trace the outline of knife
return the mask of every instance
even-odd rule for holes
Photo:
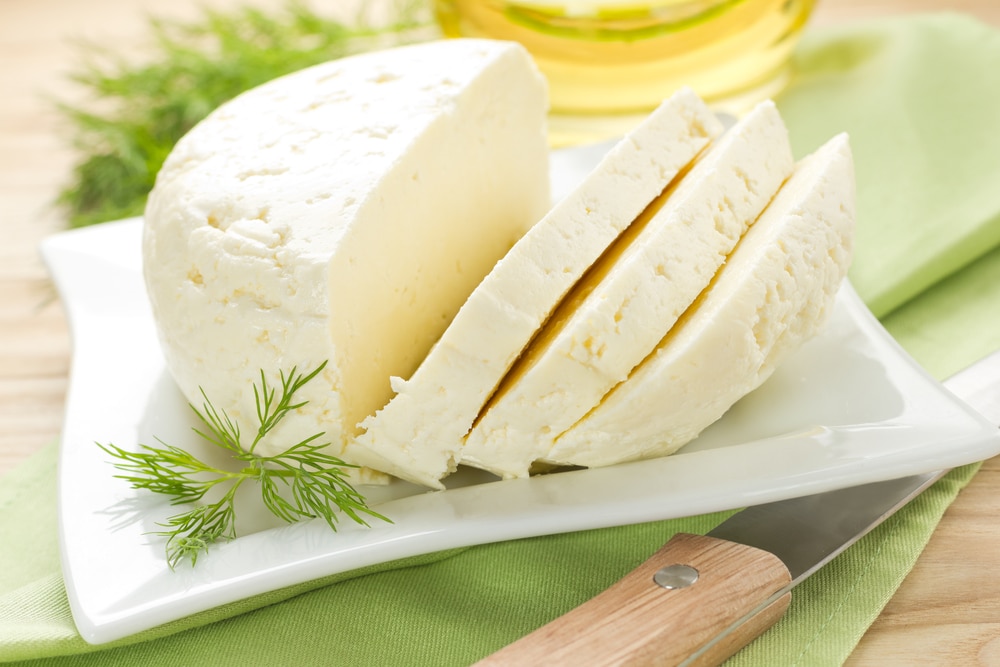
[[[481,665],[650,665],[706,666],[719,664],[761,634],[782,616],[790,601],[792,589],[909,502],[949,471],[942,470],[749,507],[735,514],[705,535],[677,534],[644,563],[596,597],[477,663]],[[944,386],[995,424],[1000,424],[1000,350],[944,381]]]

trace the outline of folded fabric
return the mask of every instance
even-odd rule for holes
[[[465,665],[480,658],[595,595],[647,557],[676,531],[706,532],[726,515],[720,514],[508,542],[446,552],[339,575],[208,611],[106,646],[88,646],[74,630],[59,569],[54,497],[56,449],[53,445],[4,479],[0,490],[0,661],[26,661],[33,665],[244,665],[248,664]],[[808,34],[795,55],[793,81],[778,101],[800,155],[839,131],[849,131],[857,163],[859,202],[858,250],[852,276],[855,286],[902,344],[936,375],[945,376],[1000,345],[1000,333],[992,320],[1000,295],[1000,139],[993,122],[1000,114],[1000,33],[956,14],[879,21]],[[912,566],[946,507],[976,470],[975,464],[955,471],[796,590],[791,608],[778,625],[730,661],[736,665],[834,665],[841,664]]]
[[[811,151],[833,134],[844,129],[850,133],[856,164],[859,221],[857,250],[850,278],[874,314],[880,317],[1000,243],[1000,188],[995,187],[1000,169],[1000,133],[994,131],[1000,99],[1000,39],[996,30],[959,14],[947,14],[888,20],[825,31],[806,39],[794,57],[794,81],[778,100],[797,153]]]

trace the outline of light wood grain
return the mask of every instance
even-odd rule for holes
[[[0,232],[4,241],[0,245],[0,475],[59,436],[70,360],[70,339],[63,314],[35,249],[40,238],[65,226],[62,215],[51,203],[67,177],[74,156],[50,99],[79,99],[80,92],[65,78],[79,56],[72,41],[86,39],[112,46],[131,57],[142,57],[147,15],[192,17],[200,6],[234,6],[240,0],[86,0],[1,0],[0,5]],[[849,665],[1000,665],[1000,533],[1000,463],[992,459],[954,503],[913,572],[862,641]],[[993,0],[826,0],[818,3],[813,26],[905,12],[948,9],[969,12],[1000,27],[1000,2]],[[278,8],[284,0],[256,0],[253,4]]]
[[[543,665],[574,667],[580,665],[625,666],[676,665],[691,657],[715,637],[746,616],[754,615],[734,633],[697,658],[693,665],[717,665],[780,619],[791,599],[787,593],[758,611],[760,607],[792,580],[788,570],[776,556],[760,549],[701,535],[679,534],[670,539],[661,549],[610,588],[576,608],[476,664],[484,667]],[[673,566],[693,568],[697,577],[686,586],[667,589],[657,584],[653,578],[661,569]]]

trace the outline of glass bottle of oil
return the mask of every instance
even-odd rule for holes
[[[790,53],[813,7],[813,0],[435,0],[435,14],[446,36],[483,37],[518,41],[528,49],[549,81],[552,110],[555,116],[574,117],[643,114],[683,85],[690,86],[706,100],[715,101],[727,98],[766,97],[781,87]]]

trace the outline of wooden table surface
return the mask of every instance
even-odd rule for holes
[[[115,46],[120,53],[141,53],[148,16],[190,17],[202,6],[236,6],[240,0],[174,0],[169,3],[141,0],[0,0],[0,239],[0,407],[0,475],[59,436],[70,360],[70,339],[62,309],[36,252],[39,239],[65,227],[64,215],[52,204],[59,187],[66,183],[74,155],[68,143],[66,128],[54,110],[50,99],[79,99],[80,93],[66,78],[80,52],[73,43],[82,39]],[[1000,665],[1000,520],[1000,462],[991,459],[950,508],[918,564],[851,657],[850,665]],[[820,0],[812,21],[813,27],[880,15],[944,9],[966,11],[1000,27],[1000,2],[993,0]],[[257,0],[252,4],[278,6],[281,0]]]

